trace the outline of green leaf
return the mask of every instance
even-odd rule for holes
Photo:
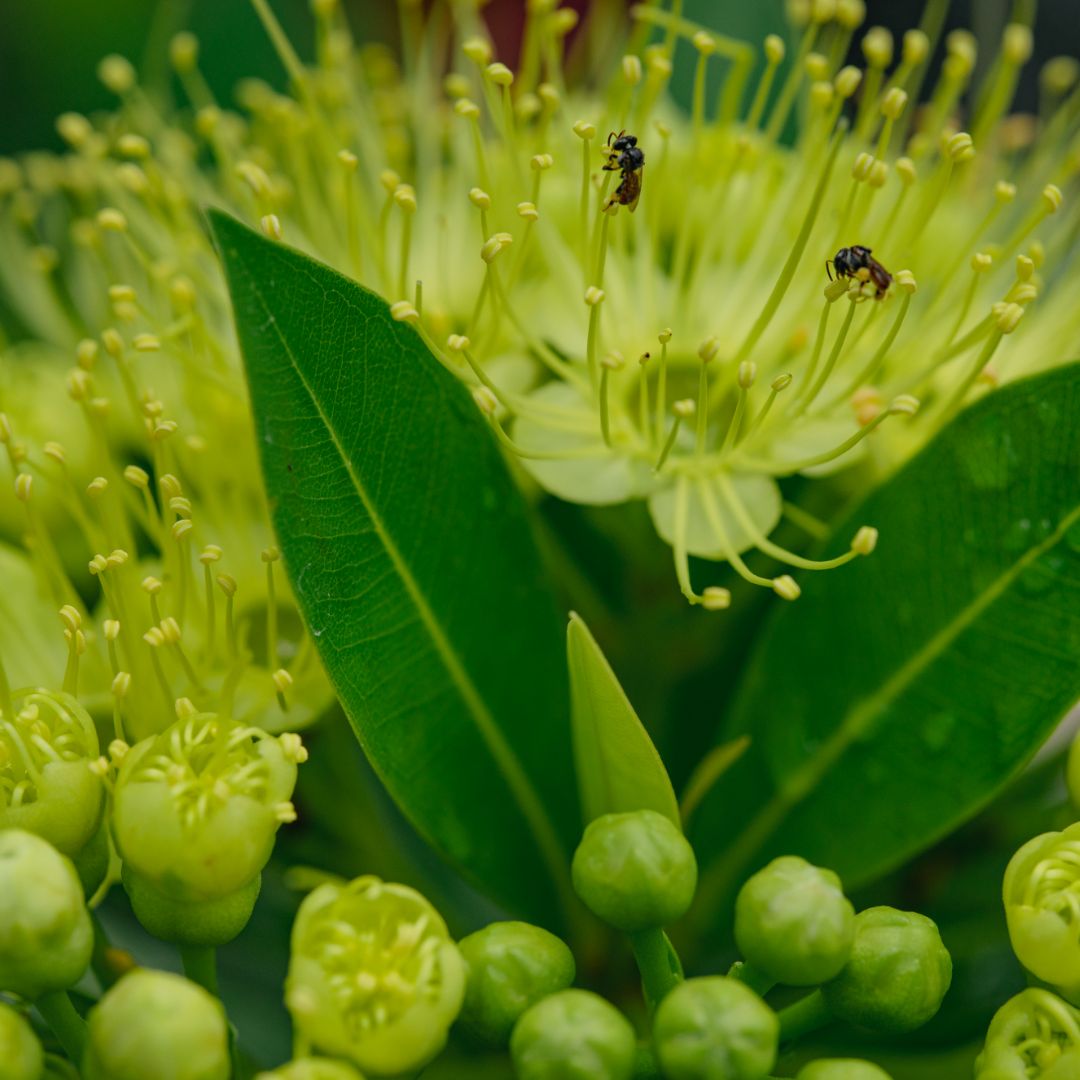
[[[374,768],[412,822],[442,852],[470,872],[493,896],[518,911],[550,923],[553,908],[568,895],[567,854],[579,831],[572,776],[566,681],[556,611],[546,585],[522,500],[486,427],[463,385],[432,356],[412,326],[393,320],[384,300],[315,261],[255,233],[222,213],[209,215],[225,268],[244,357],[272,517],[294,592],[338,696]]]
[[[605,657],[583,620],[572,612],[567,632],[567,653],[570,676],[574,754],[585,824],[606,813],[648,809],[661,813],[681,827],[678,804],[664,764]]]
[[[835,528],[835,552],[865,522],[881,529],[877,552],[835,572],[802,576],[803,597],[793,605],[778,606],[752,658],[722,739],[751,734],[750,749],[708,796],[694,818],[693,840],[705,873],[699,898],[702,917],[739,885],[746,873],[772,855],[788,851],[835,868],[849,886],[868,880],[918,852],[974,812],[1025,763],[1080,692],[1080,367],[1077,363],[1003,388],[972,406]]]

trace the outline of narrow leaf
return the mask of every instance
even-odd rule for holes
[[[836,868],[849,885],[868,880],[915,854],[974,812],[1022,766],[1080,694],[1080,364],[1006,386],[972,407],[836,527],[837,544],[865,522],[881,529],[877,552],[839,571],[802,577],[802,599],[777,611],[753,656],[723,739],[749,733],[752,746],[707,797],[694,818],[694,845],[706,870],[700,895],[702,915],[738,885],[744,873],[774,853],[791,852]]]
[[[413,328],[392,318],[385,301],[319,263],[253,232],[223,214],[210,216],[225,268],[246,366],[265,480],[279,542],[296,596],[342,704],[374,768],[415,825],[444,853],[464,867],[497,898],[523,913],[548,922],[566,880],[567,850],[578,832],[566,707],[567,691],[555,609],[546,586],[522,501],[465,387],[432,356]]]
[[[585,823],[605,813],[647,809],[662,813],[680,826],[679,807],[663,762],[600,648],[583,620],[572,612],[567,633],[567,651],[570,676],[574,755]]]

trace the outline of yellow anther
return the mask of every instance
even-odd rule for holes
[[[1061,96],[1068,92],[1080,77],[1080,61],[1071,56],[1063,55],[1052,58],[1046,62],[1040,72],[1040,82],[1046,91],[1056,96]]]
[[[481,249],[481,257],[486,263],[490,264],[502,251],[507,244],[497,236],[492,236],[489,240],[485,242]]]
[[[129,558],[129,554],[126,550],[117,548],[110,552],[107,558],[108,565],[112,568],[116,568],[125,564]]]
[[[281,555],[280,549],[275,545],[260,550],[260,561],[265,564],[270,563],[275,563],[280,561]]]
[[[149,475],[145,470],[138,466],[134,465],[128,465],[123,472],[124,479],[137,488],[142,489],[147,489],[149,482]]]
[[[1047,184],[1042,191],[1042,196],[1045,206],[1049,213],[1055,213],[1060,207],[1063,200],[1063,196],[1060,188],[1053,184]]]
[[[114,358],[118,358],[122,356],[124,351],[124,344],[121,335],[113,328],[106,328],[101,335],[102,343],[107,353]]]
[[[514,75],[510,68],[500,62],[496,62],[487,65],[485,69],[485,76],[488,80],[496,85],[504,87],[509,87],[514,82]]]
[[[114,677],[111,684],[111,691],[114,697],[121,700],[125,698],[129,692],[131,684],[131,674],[125,671],[118,671]],[[112,744],[110,744],[110,753],[112,750]]]
[[[1000,384],[1000,373],[992,361],[987,363],[983,369],[978,374],[977,381],[996,389]]]
[[[795,580],[789,575],[782,575],[772,580],[772,587],[774,592],[783,599],[790,601],[794,601],[798,599],[801,594],[801,589]]]
[[[181,634],[179,624],[173,616],[168,616],[161,621],[160,626],[161,632],[166,643],[171,644],[175,644],[181,640]]]
[[[297,813],[292,802],[288,801],[283,801],[276,803],[273,807],[273,812],[276,819],[284,824],[289,824],[297,821]]]
[[[868,556],[875,550],[879,536],[878,530],[870,526],[862,526],[858,530],[850,545],[852,551],[862,556]]]
[[[88,563],[88,569],[91,575],[96,576],[104,572],[109,569],[108,561],[104,555],[100,554],[96,554]]]
[[[215,544],[208,544],[203,549],[199,556],[199,561],[204,565],[209,565],[220,560],[223,554],[222,548]]]
[[[830,69],[828,58],[821,54],[813,52],[807,55],[805,62],[805,70],[808,77],[814,81],[828,81]]]
[[[487,386],[477,386],[472,391],[472,395],[475,402],[482,413],[487,416],[493,416],[497,410],[498,404],[497,400],[493,392]]]
[[[539,214],[537,208],[534,203],[526,201],[518,204],[516,208],[518,215],[528,221],[534,222],[539,219]]]
[[[66,454],[63,446],[59,442],[53,441],[46,441],[43,446],[43,453],[50,458],[60,464],[64,464],[66,458]]]
[[[900,269],[894,276],[894,281],[898,288],[909,294],[914,294],[917,290],[917,282],[912,272],[907,269]]]
[[[1019,66],[1027,62],[1033,51],[1033,37],[1031,29],[1024,24],[1014,23],[1006,26],[1002,41],[1002,55],[1005,61],[1013,65]]]
[[[853,393],[851,400],[851,406],[857,422],[860,427],[864,427],[879,416],[884,404],[884,400],[879,390],[874,387],[865,386],[860,388]]]
[[[163,440],[174,434],[179,429],[175,420],[159,420],[154,421],[150,434],[154,440]]]
[[[283,236],[283,231],[281,222],[279,218],[276,214],[267,214],[260,217],[260,229],[265,236],[271,239],[280,241]]]
[[[913,416],[918,412],[920,405],[919,400],[912,395],[902,394],[893,399],[890,403],[889,407],[889,411],[894,414]]]
[[[810,98],[812,106],[816,109],[823,110],[829,106],[834,98],[835,92],[831,82],[820,80],[812,83],[810,90]]]
[[[81,339],[76,347],[76,360],[80,368],[86,371],[92,370],[96,362],[99,352],[99,346],[97,342],[91,339]]]
[[[869,176],[874,162],[874,158],[872,154],[865,152],[861,152],[857,156],[852,169],[852,174],[853,178],[860,182],[866,180]]]
[[[108,485],[108,481],[105,477],[97,476],[90,481],[87,486],[87,494],[92,498],[99,498],[107,489]]]
[[[395,204],[405,211],[411,213],[416,211],[417,205],[416,192],[412,185],[403,183],[398,186],[393,193],[393,197]]]
[[[706,31],[700,29],[692,37],[691,42],[695,49],[701,54],[705,56],[709,56],[715,53],[717,46],[716,39]],[[636,57],[631,58],[624,58],[624,66],[627,59],[636,59]],[[638,67],[640,79],[640,62]]]
[[[170,61],[174,69],[179,73],[187,73],[194,69],[197,63],[199,47],[197,38],[189,32],[184,31],[174,35],[170,42],[169,49]]]
[[[1010,334],[1015,330],[1024,315],[1024,309],[1019,303],[1005,303],[996,314],[996,324],[1001,334]]]
[[[474,187],[469,191],[468,196],[473,205],[481,209],[489,209],[491,205],[491,197],[487,192],[478,187]]]
[[[955,162],[964,162],[972,159],[975,155],[975,149],[971,135],[966,132],[958,132],[949,138],[946,145],[946,151],[949,157]]]
[[[836,21],[847,29],[856,29],[865,21],[866,11],[864,0],[837,0]]]
[[[113,739],[108,745],[108,755],[114,764],[119,764],[131,749],[130,745],[125,741],[121,739]],[[119,697],[126,696],[126,688],[122,693],[118,693],[115,686],[116,680],[114,678],[114,694]],[[127,685],[130,686],[130,677],[128,674],[127,679]],[[126,675],[127,673],[119,672],[117,678],[120,675]]]
[[[829,22],[835,17],[837,4],[835,0],[811,0],[810,17],[814,22],[821,23]]]
[[[1006,297],[1007,301],[1014,302],[1019,304],[1025,306],[1036,298],[1038,294],[1038,287],[1032,282],[1022,282],[1014,285],[1009,291]]]
[[[767,61],[773,65],[777,65],[783,61],[786,52],[786,48],[784,40],[776,34],[770,34],[765,38],[764,45],[764,50]]]
[[[33,482],[33,478],[31,474],[27,473],[20,473],[16,476],[14,488],[16,496],[19,500],[25,503],[29,501],[31,494]]]
[[[410,302],[402,300],[396,302],[390,306],[390,313],[393,319],[416,325],[419,321],[419,315],[415,307]]]
[[[158,648],[165,644],[165,636],[159,627],[155,626],[147,630],[143,635],[143,640],[153,648]]]
[[[193,527],[192,522],[188,519],[182,518],[175,521],[170,528],[171,533],[176,540],[182,540],[190,533]]]
[[[238,587],[235,578],[227,574],[221,574],[216,577],[216,583],[225,595],[230,598],[235,596]]]
[[[643,74],[642,64],[640,58],[635,55],[623,55],[621,62],[621,70],[624,81],[631,86],[636,85],[641,82]]]
[[[122,232],[127,229],[127,220],[123,213],[114,208],[108,207],[100,210],[95,217],[98,227],[105,231]]]
[[[731,594],[728,589],[716,586],[708,586],[703,591],[701,597],[701,606],[708,611],[715,611],[724,610],[730,607],[731,599]]]
[[[166,499],[170,499],[183,493],[182,485],[177,477],[171,473],[163,473],[159,479],[159,484],[163,495]]]
[[[1030,281],[1034,274],[1036,268],[1034,260],[1022,254],[1017,256],[1016,261],[1016,272],[1018,280],[1022,282],[1026,282]]]
[[[674,334],[671,328],[664,328],[658,335],[658,340],[661,344],[665,344],[669,342]]]
[[[847,294],[852,284],[851,280],[847,278],[837,278],[823,287],[823,297],[830,303],[834,303],[843,296]]]
[[[661,47],[659,51],[651,51],[647,53],[646,61],[651,79],[660,82],[666,81],[672,74],[673,66],[669,57],[663,52]]]
[[[195,130],[202,137],[208,139],[213,137],[219,126],[221,119],[221,111],[217,106],[208,105],[199,109],[195,117]]]
[[[273,673],[271,677],[276,689],[279,693],[283,693],[293,685],[293,679],[289,672],[283,668],[279,668]]]
[[[454,104],[454,110],[456,114],[467,119],[474,119],[480,117],[480,109],[478,105],[470,99],[461,96]]]
[[[56,130],[65,141],[74,149],[79,149],[84,145],[93,133],[93,129],[88,119],[81,114],[73,112],[67,112],[60,115],[56,121]]]
[[[908,100],[908,93],[899,87],[892,87],[885,95],[881,105],[881,112],[887,118],[894,121],[898,119],[905,110]]]
[[[133,345],[136,351],[145,352],[151,352],[160,350],[160,341],[156,335],[148,333],[140,333],[135,336],[133,340]]]
[[[445,92],[450,99],[455,101],[459,99],[467,97],[471,87],[469,79],[461,73],[455,72],[447,75],[444,80],[443,85]]]
[[[1045,260],[1045,248],[1041,241],[1037,240],[1033,240],[1029,246],[1028,251],[1029,255],[1037,269],[1042,266]]]
[[[192,701],[189,698],[183,697],[175,699],[174,706],[175,713],[178,719],[183,720],[192,718],[198,714],[198,710]],[[215,787],[215,794],[219,793],[216,785]],[[223,781],[219,780],[217,784],[223,784]]]
[[[790,373],[783,373],[773,379],[770,385],[773,391],[780,392],[790,386],[793,380],[793,375]]]
[[[170,284],[169,291],[172,302],[179,311],[189,311],[194,308],[197,297],[193,283],[187,277],[176,277]]]
[[[308,760],[308,751],[304,746],[300,735],[289,732],[279,736],[278,741],[286,758],[296,764],[302,764]]]
[[[530,166],[533,170],[540,171],[545,171],[553,167],[554,163],[554,157],[549,153],[541,153],[533,156],[530,161]]]
[[[983,252],[977,252],[972,257],[970,261],[970,265],[973,271],[977,273],[981,273],[990,269],[993,264],[993,255]]]
[[[543,82],[537,88],[537,94],[542,104],[543,108],[550,112],[557,108],[561,101],[561,96],[557,87],[550,82]]]
[[[719,340],[715,336],[711,336],[699,346],[697,353],[698,357],[705,363],[711,362],[716,356],[719,350]]]
[[[875,159],[872,164],[869,176],[867,182],[871,188],[880,188],[884,186],[887,181],[889,173],[889,166],[887,162],[879,159]]]
[[[596,134],[596,129],[595,125],[583,120],[577,120],[573,126],[573,132],[580,138],[587,141],[593,139]]]
[[[59,610],[59,616],[65,628],[73,634],[80,630],[82,626],[82,618],[80,613],[73,605],[64,605]]]
[[[134,133],[126,133],[117,140],[117,148],[120,154],[126,157],[134,159],[144,159],[150,156],[151,148],[148,140],[142,136]]]
[[[737,376],[738,385],[745,390],[749,389],[753,384],[756,378],[757,372],[757,365],[752,361],[742,361],[738,367]]]
[[[674,402],[672,408],[674,414],[681,419],[686,419],[692,417],[696,411],[696,402],[692,399],[681,399]]]
[[[625,366],[625,360],[622,354],[616,350],[613,350],[600,359],[601,366],[609,370],[615,371],[620,370]]]
[[[479,66],[485,66],[490,62],[492,54],[492,47],[489,41],[477,36],[473,36],[464,41],[462,45],[462,51],[467,57]]]
[[[122,95],[128,92],[135,84],[135,70],[129,61],[125,58],[115,54],[103,57],[98,66],[97,73],[100,80],[107,89],[118,95]]]
[[[902,45],[902,60],[908,66],[920,65],[925,59],[929,50],[929,40],[925,32],[917,29],[911,29],[904,33]]]
[[[892,62],[893,52],[893,37],[890,31],[884,27],[874,26],[867,30],[862,42],[862,51],[867,61],[872,67],[884,69]]]
[[[540,98],[532,92],[526,92],[519,97],[514,105],[514,113],[522,122],[527,123],[539,114],[542,110]]]
[[[860,84],[862,77],[862,72],[854,66],[844,66],[837,74],[834,80],[834,87],[839,98],[846,100],[853,96]]]
[[[169,506],[170,510],[182,516],[190,516],[192,511],[192,505],[189,499],[183,496],[176,496],[169,500]]]
[[[102,755],[87,763],[87,767],[92,774],[103,779],[107,777],[111,767],[107,758]]]
[[[149,189],[149,181],[145,172],[137,165],[131,162],[124,162],[117,167],[116,174],[117,180],[130,192],[136,195],[144,195]]]
[[[235,169],[236,176],[244,181],[256,196],[262,198],[270,195],[272,188],[268,175],[262,167],[249,160],[238,162]]]
[[[995,186],[995,197],[997,202],[1004,205],[1010,202],[1015,198],[1017,191],[1015,184],[1000,179]]]
[[[946,72],[950,77],[958,80],[966,77],[974,68],[977,58],[977,42],[973,34],[963,29],[958,29],[951,32],[946,39],[948,54],[946,62]]]
[[[913,160],[908,157],[900,157],[895,164],[897,174],[904,185],[910,187],[917,181],[917,169]]]

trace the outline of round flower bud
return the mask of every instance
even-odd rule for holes
[[[738,894],[735,913],[735,940],[746,961],[778,983],[793,986],[814,986],[835,977],[850,957],[854,936],[855,912],[843,893],[839,878],[831,871],[818,868],[796,856],[784,856],[776,859],[749,879]]]
[[[839,975],[821,988],[826,1004],[834,1016],[851,1024],[876,1030],[898,1033],[915,1030],[936,1014],[951,982],[952,968],[951,958],[933,921],[923,915],[882,906],[867,909],[855,916],[855,938],[850,959]]]
[[[890,1076],[876,1064],[858,1059],[820,1059],[804,1066],[796,1076],[796,1080],[891,1080]]]
[[[136,745],[125,755],[116,782],[113,819],[114,836],[124,863],[124,882],[139,917],[161,925],[146,928],[157,934],[179,912],[181,920],[168,939],[193,944],[222,944],[242,929],[257,891],[259,874],[270,856],[278,826],[295,816],[290,802],[299,754],[287,737],[277,738],[211,714],[193,714]],[[230,898],[237,914],[237,893],[250,900],[242,920],[227,927],[220,917]],[[159,915],[148,906],[159,904],[167,910]],[[200,905],[209,905],[206,922],[200,912]],[[183,911],[191,913],[185,927]]]
[[[328,1058],[306,1057],[294,1060],[273,1070],[256,1074],[255,1080],[364,1080],[360,1073],[352,1066],[344,1062]]]
[[[633,1072],[636,1050],[635,1033],[630,1023],[614,1006],[594,993],[578,989],[567,989],[543,999],[524,1013],[514,1028],[510,1044],[511,1055],[518,1080],[629,1080]]]
[[[776,1014],[753,991],[737,980],[721,976],[688,979],[674,988],[659,1005],[654,1022],[653,1039],[664,1075],[668,1080],[762,1080],[772,1069],[777,1057],[779,1024]]]
[[[72,862],[38,836],[21,830],[0,830],[0,989],[32,1000],[48,992],[66,989],[79,980],[89,963],[93,945],[93,932],[80,881]]]
[[[0,1080],[40,1080],[43,1074],[44,1066],[43,1050],[29,1023],[17,1012],[7,1004],[0,1002]]]
[[[1010,861],[1004,877],[1003,896],[1009,934],[1013,949],[1021,963],[1038,978],[1058,988],[1071,999],[1080,996],[1080,944],[1077,940],[1074,905],[1080,873],[1077,857],[1080,852],[1080,823],[1075,823],[1061,832],[1052,832],[1036,837],[1020,848]]]
[[[697,865],[691,846],[676,826],[664,816],[649,809],[631,812],[604,815],[589,823],[573,858],[572,877],[575,891],[593,913],[610,925],[629,934],[665,926],[679,919],[690,906],[697,883]]]
[[[396,1074],[419,1069],[443,1049],[449,1029],[461,1007],[465,989],[465,964],[438,912],[419,893],[403,885],[385,883],[367,875],[344,885],[324,884],[309,894],[300,906],[292,933],[290,961],[286,985],[286,1003],[298,1032],[320,1051],[351,1060],[361,1069],[381,1074]]]
[[[490,1044],[505,1045],[518,1018],[530,1007],[543,998],[569,987],[575,978],[575,964],[572,954],[564,942],[542,928],[523,922],[497,922],[462,939],[458,946],[465,961],[467,977],[465,997],[459,1021],[463,1028],[479,1040]]]
[[[1080,1075],[1080,1048],[1075,1035],[1080,1024],[1080,1012],[1047,990],[1031,987],[1016,995],[999,1008],[988,1028],[984,1049],[975,1062],[975,1080],[1069,1080]]]
[[[201,987],[175,974],[138,968],[122,978],[101,999],[89,1015],[87,1044],[82,1064],[84,1080],[142,1080],[149,1076],[167,1077],[171,1080],[228,1080],[230,1069],[227,1022],[220,1002]]]

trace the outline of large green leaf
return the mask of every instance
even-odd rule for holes
[[[915,853],[973,812],[1022,766],[1080,693],[1080,364],[1006,386],[968,410],[836,527],[836,551],[859,523],[880,527],[880,542],[874,555],[837,571],[802,577],[803,597],[793,605],[778,606],[750,663],[723,738],[749,733],[751,747],[711,793],[695,816],[692,838],[705,870],[700,898],[702,919],[757,863],[779,852],[793,852],[836,868],[849,885],[867,880]]]
[[[585,824],[602,814],[647,809],[666,815],[676,826],[681,826],[678,803],[662,760],[595,639],[581,617],[572,612],[567,632],[567,652],[570,677],[574,753]]]
[[[247,373],[273,521],[293,588],[331,679],[361,743],[383,781],[421,832],[497,897],[519,911],[550,922],[566,877],[567,853],[578,832],[567,709],[567,687],[558,616],[546,587],[524,506],[482,418],[459,381],[436,361],[412,327],[392,319],[385,301],[319,263],[253,232],[225,215],[210,214],[226,272]]]

